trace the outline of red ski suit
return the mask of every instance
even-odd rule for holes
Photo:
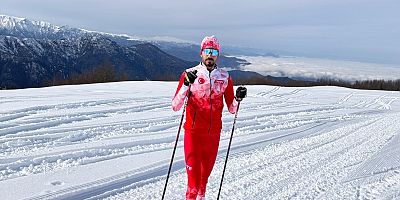
[[[221,69],[216,68],[210,72],[201,62],[200,64],[185,71],[192,71],[197,70],[197,78],[190,88],[191,93],[189,98],[186,110],[186,120],[184,126],[185,131],[184,138],[184,146],[186,169],[188,177],[188,182],[186,195],[186,199],[200,199],[205,196],[205,191],[207,183],[216,159],[219,143],[222,125],[223,97],[230,113],[235,114],[238,102],[235,100],[234,96],[232,80],[227,72]],[[184,85],[185,72],[181,77],[174,97],[172,101],[172,107],[174,111],[178,111],[184,103],[188,93],[189,87]]]

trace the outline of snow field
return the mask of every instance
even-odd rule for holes
[[[170,104],[177,82],[145,82],[126,82],[5,91],[1,93],[0,110],[0,199],[160,199],[166,176],[181,113],[172,111]],[[392,199],[400,196],[400,154],[398,146],[400,129],[400,92],[354,90],[335,87],[289,88],[270,86],[248,86],[249,95],[241,104],[221,196],[222,199]],[[217,194],[234,116],[224,109],[219,155],[207,187],[207,199],[215,199]],[[186,188],[186,176],[183,157],[183,134],[182,130],[166,195],[166,199],[183,199]]]

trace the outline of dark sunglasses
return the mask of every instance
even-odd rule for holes
[[[202,50],[202,54],[207,55],[211,54],[211,56],[218,56],[219,55],[219,51],[215,49],[211,49],[207,48]]]

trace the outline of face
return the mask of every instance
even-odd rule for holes
[[[207,68],[208,69],[213,69],[216,62],[218,58],[219,54],[215,56],[213,56],[211,52],[207,54],[203,50],[200,56],[202,57],[202,61],[203,63]]]

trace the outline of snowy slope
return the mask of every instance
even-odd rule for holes
[[[181,112],[173,112],[169,105],[177,82],[122,82],[113,83],[0,91],[0,199],[160,199],[176,134]],[[335,87],[289,88],[270,86],[248,86],[249,96],[242,102],[223,187],[221,199],[395,199],[400,197],[400,112],[399,92],[355,90]],[[233,118],[225,109],[219,156],[209,181],[207,198],[216,199]],[[186,181],[182,143],[182,132],[166,196],[167,199],[183,199]]]

